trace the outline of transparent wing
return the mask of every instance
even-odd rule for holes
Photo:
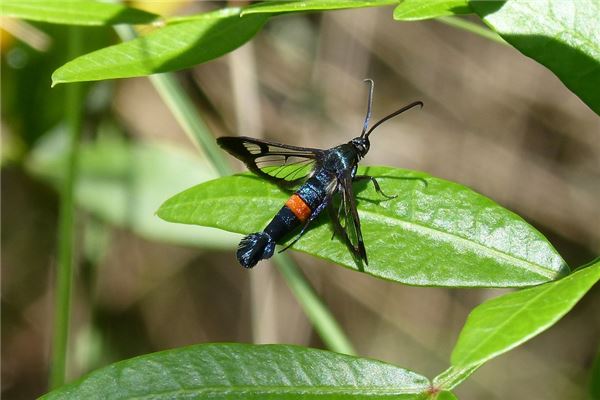
[[[319,164],[324,150],[286,145],[278,143],[246,137],[219,137],[216,142],[227,152],[244,162],[250,170],[260,176],[285,188],[294,187],[308,178]]]

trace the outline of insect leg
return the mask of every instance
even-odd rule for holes
[[[354,177],[353,181],[366,180],[370,180],[373,184],[377,193],[388,199],[392,199],[397,197],[397,195],[390,196],[385,194],[381,189],[381,188],[378,182],[374,177],[366,175],[358,175]]]

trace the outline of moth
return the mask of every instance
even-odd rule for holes
[[[371,113],[374,83],[371,79],[365,79],[369,86],[367,111],[360,136],[338,146],[328,149],[322,149],[294,146],[242,136],[217,138],[217,143],[226,151],[243,162],[253,173],[287,190],[296,190],[273,218],[263,231],[250,234],[242,239],[236,253],[239,263],[245,268],[253,268],[260,260],[270,258],[274,253],[277,242],[299,228],[299,233],[282,251],[286,250],[300,239],[318,216],[327,209],[337,234],[341,237],[356,259],[369,265],[361,230],[361,225],[353,189],[353,182],[365,180],[372,183],[377,193],[388,199],[396,197],[386,195],[375,178],[367,175],[357,175],[357,168],[361,159],[365,157],[370,148],[369,135],[384,122],[416,106],[423,106],[422,101],[415,101],[384,117],[369,128]],[[339,206],[335,205],[334,199],[339,194]]]

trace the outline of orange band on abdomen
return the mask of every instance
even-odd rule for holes
[[[285,204],[294,214],[301,222],[305,222],[310,216],[312,211],[302,198],[297,195],[298,194],[293,194],[288,200]]]

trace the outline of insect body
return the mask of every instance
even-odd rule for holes
[[[246,137],[221,137],[217,139],[218,144],[228,152],[245,163],[252,172],[286,189],[298,188],[262,232],[253,233],[243,238],[237,250],[237,259],[244,268],[254,267],[260,260],[269,258],[273,255],[276,243],[297,228],[302,228],[295,238],[283,251],[298,241],[318,215],[324,210],[328,210],[336,231],[344,241],[355,257],[369,264],[362,236],[359,217],[353,192],[352,183],[361,180],[368,180],[372,182],[377,192],[387,198],[393,198],[384,194],[375,178],[365,175],[356,175],[358,163],[367,153],[370,147],[369,136],[376,127],[387,120],[405,111],[418,105],[422,107],[423,103],[418,100],[381,119],[368,130],[368,125],[371,114],[373,87],[373,81],[368,78],[369,88],[368,108],[361,135],[348,142],[327,150],[293,146]],[[340,203],[336,210],[334,203],[334,196],[340,194]]]

